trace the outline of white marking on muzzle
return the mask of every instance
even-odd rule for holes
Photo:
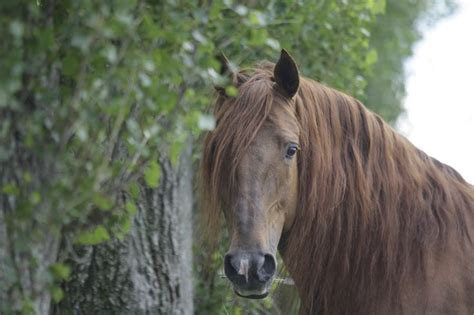
[[[244,275],[247,283],[248,281],[248,273],[249,263],[248,258],[243,258],[245,259],[241,259],[239,268],[238,273],[240,275]]]

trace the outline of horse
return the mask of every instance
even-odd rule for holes
[[[264,62],[252,68],[232,72],[224,59],[224,68],[238,92],[237,96],[227,95],[224,88],[218,88],[214,109],[216,127],[205,136],[201,166],[202,212],[206,219],[206,228],[215,239],[223,216],[230,235],[230,248],[224,257],[224,270],[237,295],[249,298],[264,298],[268,294],[277,269],[276,252],[280,253],[285,267],[293,279],[300,298],[300,314],[474,314],[474,187],[465,181],[458,172],[421,151],[355,98],[300,75],[295,60],[283,49],[277,63]]]

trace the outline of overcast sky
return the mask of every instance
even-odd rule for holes
[[[405,135],[418,147],[439,160],[455,168],[468,181],[474,184],[474,0],[459,0],[459,8],[454,15],[442,20],[424,34],[423,40],[416,46],[414,57],[409,60],[406,65],[408,74],[407,87],[407,96],[405,102],[406,116],[399,121],[399,129]]]

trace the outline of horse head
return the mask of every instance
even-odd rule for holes
[[[276,254],[282,235],[291,228],[297,205],[298,172],[297,156],[300,149],[299,128],[294,102],[299,83],[299,74],[295,63],[287,51],[282,51],[280,58],[274,67],[258,71],[247,77],[242,73],[231,73],[235,87],[240,90],[237,97],[226,96],[221,88],[216,110],[217,127],[207,139],[205,160],[217,202],[223,210],[231,240],[230,247],[224,259],[225,274],[232,283],[235,291],[240,296],[252,298],[262,298],[267,295],[277,268]]]

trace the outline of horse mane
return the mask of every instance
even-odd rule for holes
[[[473,206],[474,190],[455,170],[428,156],[395,131],[378,116],[365,108],[358,100],[309,79],[301,78],[299,90],[293,102],[288,102],[288,106],[293,106],[301,129],[300,150],[298,157],[299,187],[299,202],[295,221],[290,233],[282,236],[284,244],[281,249],[287,268],[297,284],[304,313],[358,314],[373,309],[380,298],[388,296],[394,308],[400,305],[400,287],[406,278],[416,276],[423,282],[425,274],[425,260],[427,256],[442,252],[450,238],[457,237],[473,244],[466,223],[469,210]],[[273,64],[267,63],[262,67],[238,73],[239,95],[233,99],[219,94],[215,103],[216,129],[206,136],[201,172],[202,209],[207,219],[206,229],[215,237],[222,208],[218,196],[231,190],[236,166],[242,153],[250,143],[270,113],[273,102],[282,101],[272,79]]]

